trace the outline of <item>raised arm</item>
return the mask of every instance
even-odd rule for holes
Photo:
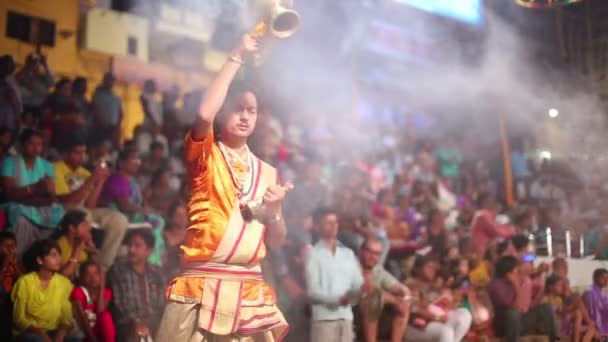
[[[199,112],[192,129],[192,138],[195,140],[202,140],[209,132],[213,124],[214,119],[224,103],[230,85],[241,66],[246,55],[256,52],[258,48],[258,41],[256,35],[249,33],[244,35],[238,48],[232,53],[227,61],[209,84],[199,108]]]

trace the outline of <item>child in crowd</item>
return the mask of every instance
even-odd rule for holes
[[[85,262],[90,256],[95,255],[96,251],[92,238],[91,227],[91,222],[88,215],[85,211],[77,209],[67,211],[61,220],[59,225],[61,235],[57,241],[59,247],[61,252],[61,274],[71,279],[74,278],[79,268],[79,265]]]
[[[57,342],[78,340],[68,336],[73,321],[72,308],[69,297],[73,287],[71,281],[58,273],[61,267],[61,257],[59,248],[56,242],[49,239],[36,241],[24,255],[24,261],[26,268],[29,272],[18,279],[12,291],[14,331],[16,335],[16,341],[26,341],[47,342],[52,340]]]
[[[450,288],[455,290],[460,289],[464,286],[468,286],[469,280],[469,271],[470,273],[469,261],[464,258],[459,257],[452,259],[448,260],[447,264],[447,268],[445,276],[446,280],[446,286]]]
[[[468,338],[475,340],[480,340],[486,337],[492,336],[491,321],[491,303],[484,288],[478,288],[472,285],[469,278],[470,268],[470,263],[468,259],[464,258],[456,258],[448,261],[448,269],[450,273],[446,275],[446,286],[453,290],[458,295],[462,296],[462,306],[469,310],[473,318],[471,329]]]
[[[586,325],[588,327],[596,327],[583,300],[581,296],[573,291],[571,289],[568,277],[568,264],[566,258],[559,257],[554,259],[551,266],[552,274],[559,276],[562,280],[564,285],[562,298],[563,298],[565,303],[568,303],[576,307],[576,309],[582,316],[583,321],[583,325]]]
[[[76,286],[72,292],[71,299],[74,306],[76,319],[81,330],[84,334],[87,342],[97,341],[106,342],[114,342],[116,337],[116,332],[111,315],[107,309],[112,296],[112,291],[105,287],[105,277],[103,272],[99,265],[92,261],[87,261],[80,267],[79,278],[79,286]]]
[[[22,272],[22,268],[17,259],[16,252],[16,246],[17,244],[15,235],[10,232],[0,232],[0,293],[10,293],[15,282]]]
[[[583,294],[583,298],[587,309],[601,337],[608,337],[608,296],[603,292],[608,286],[608,269],[600,268],[594,271],[593,276],[593,286]]]
[[[14,284],[22,272],[21,267],[16,256],[16,239],[14,234],[9,232],[0,232],[0,316],[7,319],[0,319],[0,341],[10,341],[12,337],[11,330],[12,321],[11,319],[12,305],[10,299],[10,294]]]
[[[566,293],[566,282],[563,277],[553,274],[546,278],[545,293],[541,302],[549,304],[553,307],[561,336],[572,336],[573,341],[591,342],[596,335],[596,331],[593,326],[587,327],[583,336],[583,314],[574,302],[565,297]]]

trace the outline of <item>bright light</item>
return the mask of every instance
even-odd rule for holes
[[[552,155],[550,151],[544,150],[539,152],[539,156],[542,161],[542,159],[546,159],[550,160],[552,157]]]
[[[553,109],[549,109],[548,112],[549,117],[554,118],[555,118],[559,115],[559,111],[557,109],[551,108]]]

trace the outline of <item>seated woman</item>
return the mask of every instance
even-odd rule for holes
[[[593,286],[583,294],[583,298],[586,307],[600,335],[604,337],[608,337],[608,296],[603,292],[608,286],[608,270],[603,268],[595,270],[593,274]]]
[[[446,219],[445,213],[437,209],[433,208],[429,212],[427,216],[427,226],[423,235],[426,240],[426,244],[431,247],[431,254],[437,259],[442,261],[447,257],[448,247],[448,233],[445,225]]]
[[[449,289],[437,285],[437,263],[428,257],[419,255],[416,258],[412,272],[414,278],[406,283],[412,292],[412,296],[410,325],[406,332],[406,340],[421,341],[457,342],[462,340],[473,323],[471,313],[465,308],[459,308],[460,301],[455,298]]]
[[[165,241],[165,253],[163,257],[162,269],[169,280],[173,277],[169,276],[172,275],[180,270],[181,251],[180,247],[185,238],[188,226],[187,208],[182,202],[176,202],[170,207],[167,218],[169,222],[163,233],[163,237]]]
[[[58,341],[79,341],[68,336],[73,321],[71,304],[69,298],[73,286],[70,280],[59,274],[61,266],[61,257],[59,248],[56,242],[48,238],[34,243],[24,256],[24,262],[29,272],[18,279],[12,291],[14,332],[16,336],[16,341],[39,342]]]
[[[100,266],[96,263],[92,261],[83,263],[80,269],[79,286],[76,286],[72,292],[71,299],[74,306],[76,319],[80,329],[84,333],[86,342],[96,341],[107,342],[114,342],[116,337],[116,332],[112,317],[110,313],[107,309],[112,296],[112,291],[105,287],[105,276]]]
[[[166,215],[171,206],[177,199],[178,193],[171,188],[170,183],[170,172],[166,169],[162,169],[154,173],[144,193],[144,203],[148,204],[152,210],[163,215]]]
[[[164,247],[164,243],[162,237],[162,233],[165,223],[164,219],[159,215],[151,213],[149,208],[145,206],[141,186],[136,182],[136,177],[140,167],[141,161],[136,150],[132,149],[126,149],[121,152],[118,159],[118,168],[116,172],[109,177],[106,181],[99,200],[101,205],[118,210],[127,216],[131,223],[148,223],[152,225],[156,243],[154,250],[149,259],[150,263],[154,265],[160,265]]]
[[[21,265],[16,256],[16,240],[14,234],[7,232],[0,232],[0,317],[4,317],[0,321],[0,341],[12,341],[12,304],[10,298],[11,291],[16,281],[21,275],[23,271]]]
[[[62,219],[59,226],[61,236],[57,240],[61,253],[61,274],[68,278],[73,279],[78,271],[79,265],[85,262],[92,256],[96,256],[96,249],[92,239],[91,228],[91,222],[86,212],[78,209],[72,209],[67,212]]]
[[[462,257],[455,257],[457,258],[447,259],[442,263],[447,267],[444,271],[445,286],[453,290],[456,297],[462,297],[461,306],[469,310],[473,318],[471,330],[467,336],[468,340],[480,340],[490,338],[493,334],[491,325],[492,321],[492,309],[491,302],[484,287],[477,287],[472,284],[470,277],[470,261]]]
[[[573,301],[566,300],[565,293],[566,283],[563,278],[553,273],[546,279],[545,292],[541,302],[549,304],[553,307],[557,321],[561,337],[567,337],[571,336],[573,341],[577,341],[590,342],[596,337],[597,333],[594,327],[589,327],[582,336],[583,314]]]
[[[6,157],[2,163],[1,172],[2,187],[5,191],[6,202],[0,206],[5,212],[8,217],[9,225],[9,231],[14,231],[18,243],[17,248],[17,256],[21,257],[26,249],[36,240],[50,237],[63,215],[63,207],[55,200],[54,177],[54,169],[51,163],[41,157],[43,150],[43,138],[40,132],[26,128],[19,137],[20,153],[14,157]]]

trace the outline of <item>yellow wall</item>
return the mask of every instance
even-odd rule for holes
[[[130,36],[137,40],[137,58],[143,61],[148,61],[148,20],[144,18],[128,14],[100,8],[92,8],[86,15],[85,27],[83,29],[83,46],[89,49],[101,51],[108,54],[120,56],[129,56],[128,49],[128,40]]]
[[[7,11],[9,10],[54,21],[56,25],[56,43],[54,48],[43,47],[43,53],[47,56],[49,64],[56,74],[70,76],[80,75],[86,77],[99,78],[99,73],[108,68],[109,64],[109,57],[101,54],[80,52],[77,44],[79,19],[79,0],[11,0],[9,1],[0,1],[0,28],[6,28]],[[26,56],[35,50],[35,46],[12,39],[7,38],[3,32],[0,36],[0,52],[12,54],[19,65],[25,61]],[[61,33],[72,32],[70,37],[64,38]]]
[[[6,26],[7,12],[9,10],[54,21],[56,25],[56,43],[54,48],[42,47],[43,52],[47,57],[49,65],[57,77],[63,76],[70,77],[82,76],[89,79],[89,89],[90,95],[102,79],[104,73],[109,70],[111,57],[106,54],[80,48],[78,43],[80,14],[80,2],[76,0],[9,0],[0,2],[0,43],[0,54],[11,54],[18,65],[22,65],[29,54],[35,51],[35,46],[7,38],[4,30]],[[143,116],[139,104],[140,91],[137,87],[118,84],[115,88],[116,93],[122,98],[125,117],[123,121],[123,138],[127,139],[132,136],[133,127],[142,120]],[[74,33],[69,38],[63,38],[60,33],[69,31]]]

